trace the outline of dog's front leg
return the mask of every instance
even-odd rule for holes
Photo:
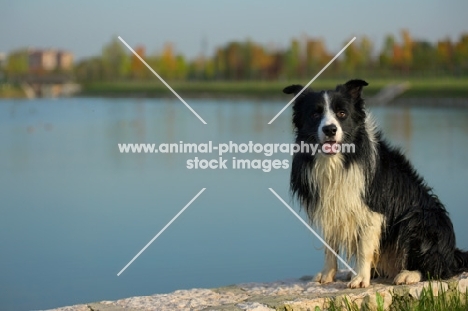
[[[357,247],[356,270],[357,275],[354,276],[348,284],[348,287],[352,288],[367,287],[370,285],[371,269],[372,262],[373,262],[375,253],[378,252],[381,232],[382,216],[376,213],[371,213],[373,214],[368,223],[370,225],[365,228],[361,232]]]
[[[315,276],[314,281],[322,283],[329,283],[334,281],[334,278],[336,274],[337,268],[337,260],[335,256],[329,249],[325,249],[325,264],[323,270]]]
[[[370,285],[371,267],[374,251],[374,249],[367,239],[364,237],[358,242],[358,252],[356,260],[356,271],[357,275],[354,276],[348,284],[348,287],[352,288],[367,287]]]

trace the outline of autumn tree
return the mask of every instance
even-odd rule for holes
[[[149,71],[145,66],[143,63],[136,55],[132,54],[131,56],[130,67],[130,76],[135,79],[143,79],[147,77],[147,72],[150,72]],[[134,50],[141,58],[145,59],[145,47],[143,46],[137,46]]]
[[[174,48],[172,43],[166,43],[163,48],[163,50],[159,58],[159,64],[157,68],[160,74],[161,75],[167,79],[171,80],[177,77],[177,60],[176,56],[174,52]]]
[[[437,50],[436,54],[437,60],[438,67],[444,70],[449,70],[453,69],[454,59],[453,61],[454,55],[454,46],[451,41],[451,40],[447,38],[447,39],[437,42]]]
[[[403,70],[407,72],[411,66],[411,65],[413,61],[413,41],[410,35],[408,30],[404,29],[401,33],[402,38],[403,42],[401,46],[401,53],[400,62],[399,64]]]
[[[306,49],[305,53],[306,61],[306,69],[307,75],[311,75],[317,73],[328,61],[329,56],[327,52],[323,40],[306,39]]]
[[[250,40],[239,42],[230,42],[217,48],[212,57],[203,55],[188,61],[182,54],[177,54],[173,45],[169,43],[165,44],[160,53],[146,55],[145,47],[135,47],[136,52],[166,80],[181,80],[185,79],[202,80],[220,79],[227,80],[252,80],[299,79],[310,78],[331,60],[334,54],[328,52],[324,42],[319,39],[305,37],[301,40],[293,39],[287,48],[277,48],[273,45],[266,46]],[[329,77],[363,75],[401,75],[427,73],[437,74],[441,72],[452,74],[463,75],[468,74],[468,34],[463,34],[457,42],[445,39],[434,44],[423,40],[413,40],[408,30],[403,30],[397,41],[393,35],[386,36],[381,50],[375,52],[373,43],[367,36],[361,36],[345,50],[341,57],[332,64],[323,74]],[[75,75],[78,81],[118,80],[129,77],[137,79],[155,79],[136,56],[130,54],[118,39],[114,38],[103,47],[101,56],[79,61],[75,67]],[[27,50],[9,54],[5,66],[7,76],[29,73]]]
[[[246,54],[246,63],[248,75],[248,79],[264,79],[268,77],[269,68],[273,63],[273,57],[266,51],[264,47],[258,44],[248,41],[245,46]]]
[[[244,70],[244,66],[242,57],[241,44],[238,42],[231,42],[227,47],[225,51],[226,57],[225,55],[227,73],[227,77],[232,80],[240,80],[243,78]]]

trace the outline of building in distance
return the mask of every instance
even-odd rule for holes
[[[28,49],[28,63],[30,72],[57,71],[68,71],[72,69],[73,65],[73,60],[74,58],[73,53],[66,51],[62,50],[48,49]]]

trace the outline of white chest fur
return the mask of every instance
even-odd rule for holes
[[[376,213],[372,212],[363,200],[365,188],[365,179],[363,170],[358,165],[354,164],[347,168],[344,167],[342,154],[338,154],[333,156],[328,156],[318,155],[315,162],[312,170],[308,172],[309,184],[315,189],[310,189],[319,195],[319,199],[316,206],[312,209],[314,212],[310,216],[313,224],[318,226],[321,230],[324,238],[330,246],[336,250],[346,254],[349,259],[357,254],[359,237],[362,236],[366,229],[375,225]]]

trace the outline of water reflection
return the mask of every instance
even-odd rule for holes
[[[250,281],[270,281],[316,273],[323,261],[321,252],[312,246],[321,246],[266,188],[273,187],[283,198],[288,198],[288,170],[275,170],[269,173],[258,170],[186,170],[185,162],[196,154],[119,154],[117,143],[171,143],[176,142],[205,143],[211,140],[215,143],[237,142],[288,143],[293,141],[289,107],[272,125],[266,124],[288,101],[210,100],[189,100],[190,105],[209,123],[204,125],[176,99],[92,99],[74,98],[57,100],[5,101],[0,102],[0,186],[3,191],[0,224],[0,238],[2,277],[0,281],[0,310],[18,310],[48,308],[77,303],[172,291],[180,288],[217,286]],[[452,109],[378,107],[371,109],[387,138],[395,145],[402,147],[418,169],[446,205],[452,217],[460,247],[468,248],[467,231],[464,221],[468,218],[466,184],[468,147],[465,143],[468,132],[468,110]],[[174,216],[202,186],[208,189],[187,212],[118,279],[115,275],[132,256]],[[239,157],[264,159],[265,155],[234,155]],[[277,159],[290,159],[289,155],[276,155]],[[218,158],[215,154],[203,157]]]

